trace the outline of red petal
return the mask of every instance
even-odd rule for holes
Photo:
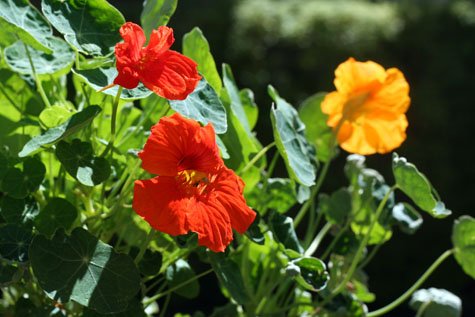
[[[183,195],[174,177],[158,177],[148,180],[136,180],[134,188],[133,207],[134,211],[149,223],[155,229],[168,234],[175,235],[186,234],[188,230],[186,222],[186,209],[179,207],[186,206],[187,199]]]
[[[215,178],[210,180],[209,190],[214,190],[218,202],[222,205],[229,215],[232,228],[242,234],[247,230],[254,220],[257,214],[252,209],[248,207],[242,193],[243,193],[244,184],[240,177],[235,174],[233,170],[223,167],[225,168],[220,169]]]
[[[143,162],[142,168],[153,174],[165,176],[176,176],[178,172],[185,170],[192,170],[204,172],[208,172],[224,164],[219,155],[219,150],[216,144],[214,129],[211,123],[204,127],[194,120],[183,118],[178,112],[169,117],[164,117],[155,125],[151,129],[152,132],[145,145],[144,150],[138,153]]]
[[[187,208],[188,211],[187,220],[190,230],[198,234],[198,244],[208,247],[211,251],[218,252],[223,252],[228,244],[232,241],[233,237],[230,220],[222,205],[212,200],[203,200],[202,197],[197,197],[202,200],[191,200]]]
[[[150,40],[148,45],[145,49],[145,54],[149,56],[150,59],[155,59],[168,50],[174,42],[175,40],[173,36],[173,29],[165,26],[160,26],[157,30],[153,30],[151,34]]]
[[[132,89],[137,87],[139,83],[138,73],[129,67],[119,67],[119,64],[118,67],[119,73],[118,75],[114,80],[114,84],[116,84],[128,89]]]
[[[140,79],[146,87],[153,91],[160,96],[172,100],[184,100],[196,87],[199,81],[202,77],[198,74],[197,65],[193,60],[177,52],[169,50],[163,53],[158,60],[152,61],[148,57],[143,68],[139,73]]]
[[[146,43],[146,39],[143,31],[141,27],[133,22],[127,22],[121,26],[120,30],[120,34],[124,40],[124,41],[127,46],[123,46],[119,53],[120,55],[124,54],[128,56],[133,62],[139,62],[142,56],[142,49],[145,43]],[[116,47],[116,57],[117,55],[117,45]],[[124,51],[124,47],[126,50]]]

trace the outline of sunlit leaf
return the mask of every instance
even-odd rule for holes
[[[177,0],[145,0],[143,4],[143,9],[140,17],[141,23],[147,38],[149,38],[152,30],[157,29],[159,26],[166,25],[173,14],[177,6]]]
[[[299,267],[300,273],[296,277],[297,282],[303,287],[308,290],[315,291],[319,291],[325,288],[327,284],[329,279],[329,275],[326,270],[326,266],[323,261],[316,258],[310,257],[304,257],[291,261],[290,263]]]
[[[230,66],[224,63],[222,67],[223,79],[223,83],[230,100],[230,109],[226,111],[231,111],[238,119],[244,130],[250,138],[251,136],[251,131],[250,127],[239,93],[239,91],[235,82]]]
[[[409,305],[416,310],[422,310],[422,316],[429,317],[460,317],[462,314],[462,303],[460,298],[454,294],[444,289],[431,288],[427,289],[418,289],[412,296]]]
[[[214,128],[217,134],[225,133],[227,129],[226,111],[215,90],[203,78],[198,84],[198,85],[192,93],[188,95],[185,100],[170,100],[169,103],[171,108],[185,117],[199,121],[206,125],[209,122],[213,123]]]
[[[67,73],[73,64],[75,57],[75,52],[66,42],[53,36],[50,40],[53,53],[49,54],[31,47],[27,48],[36,72],[38,75],[53,74],[63,75]],[[19,73],[32,75],[33,71],[30,62],[24,43],[21,41],[17,41],[12,45],[4,49],[4,57],[6,62],[11,69]]]
[[[197,26],[190,31],[190,32],[185,34],[183,38],[183,54],[189,57],[198,64],[198,70],[203,76],[209,84],[213,87],[215,91],[219,93],[222,87],[222,82],[216,67],[216,65],[212,55],[211,56],[209,45],[201,30]]]
[[[410,205],[406,203],[397,203],[392,209],[391,217],[399,226],[402,231],[409,234],[413,234],[422,224],[423,220],[420,214]]]
[[[105,56],[114,52],[115,45],[122,40],[119,34],[119,28],[125,23],[125,19],[120,12],[104,0],[42,0],[42,9],[45,16],[52,25],[62,34],[64,34],[67,42],[80,52],[96,56]]]
[[[451,211],[445,208],[445,205],[434,197],[432,186],[424,175],[418,171],[416,167],[411,163],[407,162],[406,158],[399,157],[395,152],[393,155],[393,172],[397,185],[405,194],[409,196],[418,207],[427,212],[432,216],[436,218],[444,218],[451,214]]]
[[[290,176],[302,185],[309,186],[313,185],[316,176],[316,172],[312,160],[315,156],[314,149],[312,145],[308,142],[305,136],[305,126],[298,117],[297,112],[292,106],[279,96],[276,90],[271,85],[268,88],[269,95],[274,99],[275,103],[271,111],[271,117],[273,128],[275,141],[278,149],[286,164],[287,170]]]
[[[475,279],[475,219],[469,216],[462,216],[454,222],[452,237],[452,241],[455,249],[455,257],[457,261],[462,267],[465,272],[473,278]]]
[[[17,199],[5,196],[2,201],[1,210],[1,214],[7,222],[24,226],[27,228],[32,228],[34,219],[38,216],[39,211],[39,207],[38,202],[33,199],[29,198],[23,199]]]
[[[52,48],[49,43],[49,37],[53,34],[50,26],[46,20],[37,9],[30,4],[28,0],[0,0],[0,28],[5,29],[7,32],[16,34],[21,40],[35,48],[48,53],[52,53]]]
[[[63,230],[58,230],[51,241],[42,235],[36,236],[31,243],[29,254],[34,274],[38,280],[39,284],[48,296],[58,302],[64,303],[73,300],[84,306],[94,309],[101,313],[113,313],[123,311],[127,308],[127,301],[136,294],[140,286],[140,277],[137,269],[132,259],[128,255],[116,253],[112,247],[102,242],[82,228],[76,228],[69,237]]]
[[[46,130],[43,134],[35,136],[29,141],[25,145],[22,150],[18,155],[22,157],[26,156],[35,151],[44,145],[56,142],[74,133],[84,126],[88,125],[101,110],[99,106],[92,105],[77,113],[73,115],[65,122],[59,126]]]
[[[55,105],[47,108],[42,111],[39,117],[41,121],[46,127],[50,128],[55,127],[64,123],[71,115],[71,113],[63,107],[61,106]]]

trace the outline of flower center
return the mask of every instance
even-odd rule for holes
[[[208,184],[209,182],[207,178],[205,173],[199,171],[191,170],[185,170],[178,173],[177,178],[179,178],[185,184],[197,187],[201,184],[200,183]]]

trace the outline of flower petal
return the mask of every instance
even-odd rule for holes
[[[146,38],[142,29],[139,25],[131,22],[126,22],[120,29],[120,34],[124,40],[125,43],[121,45],[119,51],[121,55],[123,54],[128,56],[132,62],[137,62],[141,59],[142,55],[141,51],[143,47],[146,42]],[[116,56],[119,58],[117,55],[117,45],[116,48]]]
[[[247,230],[254,220],[256,216],[255,211],[248,207],[243,196],[244,183],[241,178],[234,173],[231,169],[225,168],[221,168],[214,178],[210,180],[210,184],[209,186],[216,194],[216,199],[224,208],[229,215],[232,228],[242,234]]]
[[[132,89],[137,87],[139,83],[138,73],[129,67],[127,66],[119,66],[118,62],[117,66],[119,73],[116,78],[115,78],[113,83],[121,86],[128,89]]]
[[[202,77],[198,74],[197,65],[193,60],[177,52],[169,50],[163,53],[158,60],[151,61],[147,60],[140,73],[140,79],[146,87],[162,97],[173,100],[184,100],[196,87],[199,81]]]
[[[355,94],[365,91],[371,91],[375,89],[385,81],[387,75],[385,69],[380,65],[372,61],[362,62],[355,61],[354,58],[349,58],[348,60],[339,65],[335,71],[335,77],[334,84],[338,91],[342,93]]]
[[[147,180],[136,180],[134,188],[133,207],[134,211],[151,225],[155,229],[168,234],[175,235],[186,234],[188,230],[186,222],[186,208],[187,200],[180,191],[179,185],[174,177],[164,177],[162,176]]]
[[[387,70],[387,77],[382,87],[369,98],[367,102],[374,108],[399,113],[404,113],[408,110],[410,102],[409,91],[409,86],[402,72],[396,68],[391,68]]]
[[[160,55],[167,51],[171,47],[175,40],[173,34],[173,29],[165,26],[161,26],[156,30],[152,30],[152,31],[149,43],[145,49],[145,54],[151,59],[156,59],[160,57]]]
[[[336,128],[338,124],[342,117],[343,107],[347,100],[344,94],[335,91],[327,94],[321,104],[321,108],[323,113],[330,115],[327,120],[327,125],[333,128]]]
[[[178,172],[185,170],[193,170],[203,172],[208,172],[224,164],[219,155],[219,149],[216,144],[214,129],[210,122],[205,127],[201,127],[199,123],[194,120],[183,118],[178,112],[169,117],[164,117],[155,125],[151,129],[152,132],[145,145],[144,150],[139,153],[139,157],[143,160],[142,168],[153,174],[165,176],[176,176]]]

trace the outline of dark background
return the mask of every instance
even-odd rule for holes
[[[272,84],[284,98],[297,107],[307,97],[317,92],[333,90],[333,72],[337,65],[352,56],[361,61],[374,60],[386,68],[396,67],[403,71],[411,88],[411,106],[407,114],[409,123],[406,140],[396,152],[406,157],[427,175],[453,215],[445,219],[434,219],[423,213],[424,224],[415,235],[407,236],[396,229],[390,241],[385,244],[367,268],[370,290],[376,294],[376,301],[368,305],[370,311],[390,302],[409,288],[440,254],[451,247],[450,239],[453,221],[463,214],[474,215],[475,175],[472,152],[474,146],[475,68],[475,1],[359,1],[197,0],[189,1],[181,0],[168,25],[174,28],[176,42],[172,48],[181,51],[181,37],[195,26],[200,27],[208,40],[219,71],[222,62],[230,64],[240,88],[249,87],[254,91],[260,112],[256,130],[258,138],[264,145],[273,141],[269,113],[271,101],[267,94],[267,84]],[[463,316],[475,316],[475,283],[458,265],[452,257],[444,262],[422,287],[446,288],[460,297],[463,303]],[[211,276],[199,280],[203,291],[207,296],[194,301],[176,299],[171,303],[170,311],[192,312],[196,308],[210,313],[212,306],[223,304],[224,300]],[[347,153],[342,153],[332,166],[323,189],[328,192],[347,184],[341,170]],[[139,23],[142,1],[115,0],[110,2],[122,12],[127,20]],[[391,155],[367,156],[367,165],[381,172],[389,184],[393,183],[391,172]],[[386,316],[410,316],[415,314],[405,302]],[[283,164],[277,174],[285,175]],[[401,193],[398,198],[405,199]]]

